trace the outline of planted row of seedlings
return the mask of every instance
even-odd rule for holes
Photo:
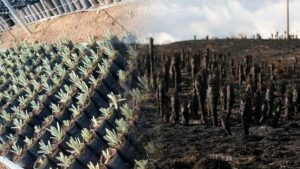
[[[130,151],[134,151],[130,141],[131,136],[128,132],[137,116],[131,107],[131,102],[118,106],[119,101],[123,100],[117,94],[124,91],[126,97],[130,93],[135,103],[139,101],[141,93],[137,88],[129,92],[129,88],[126,84],[126,76],[129,76],[136,53],[132,50],[128,50],[124,44],[114,40],[108,40],[103,42],[92,41],[86,46],[74,44],[68,41],[52,45],[42,45],[33,47],[23,46],[5,51],[1,58],[2,68],[6,70],[1,73],[2,84],[1,89],[1,140],[0,149],[1,155],[5,156],[25,168],[53,168],[57,167],[68,168],[90,168],[99,166],[103,168],[123,165],[129,168],[133,163]],[[125,55],[130,56],[126,62]]]

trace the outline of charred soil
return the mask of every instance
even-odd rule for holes
[[[225,130],[220,127],[212,127],[211,120],[209,117],[209,125],[200,124],[199,120],[191,120],[190,125],[186,126],[182,124],[165,123],[157,112],[157,103],[154,94],[150,94],[148,98],[144,102],[141,115],[139,135],[139,145],[137,146],[140,151],[140,158],[149,158],[155,169],[213,169],[240,168],[244,169],[263,168],[270,169],[289,168],[300,168],[300,113],[296,114],[293,119],[289,120],[281,117],[278,125],[275,129],[266,124],[250,127],[250,133],[248,137],[243,136],[239,110],[239,95],[235,100],[232,115],[230,120],[232,121],[232,136],[227,136]],[[288,44],[284,41],[280,40],[217,40],[215,41],[189,41],[160,46],[155,46],[155,57],[161,57],[162,55],[171,56],[177,50],[183,49],[188,50],[197,50],[201,49],[204,51],[208,46],[213,52],[231,53],[231,57],[242,61],[242,57],[248,55],[252,55],[254,62],[266,61],[266,60],[278,63],[277,67],[288,66],[290,60],[296,59],[300,52],[300,41],[295,40]],[[182,89],[179,95],[179,102],[181,103],[190,99],[192,82],[190,74],[182,70]],[[278,81],[291,82],[299,84],[299,69],[300,65],[299,61],[295,72],[284,72],[278,77]],[[146,46],[145,51],[146,56],[148,50]],[[238,83],[236,79],[233,79],[234,83]],[[158,65],[157,69],[162,69]]]

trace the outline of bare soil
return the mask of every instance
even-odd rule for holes
[[[138,26],[140,21],[142,17],[141,11],[141,4],[137,3],[133,3],[114,7],[104,10],[110,15],[115,19],[113,19],[110,17],[103,11],[81,12],[68,15],[34,24],[30,25],[30,29],[33,31],[33,35],[30,37],[25,33],[21,27],[15,28],[10,30],[11,34],[7,31],[7,32],[0,33],[0,49],[3,49],[14,46],[18,42],[54,42],[62,38],[66,38],[74,41],[75,42],[85,42],[88,37],[94,37],[100,39],[105,36],[106,30],[108,30],[113,34],[119,37],[125,36],[127,32],[121,28],[120,24],[128,31],[133,33],[137,32],[139,28]],[[11,35],[13,34],[16,38],[16,39]]]
[[[228,169],[232,168],[247,169],[295,169],[300,168],[300,116],[299,112],[292,120],[287,120],[282,117],[277,128],[273,128],[267,125],[257,126],[251,126],[249,137],[243,137],[241,123],[239,112],[239,102],[238,97],[235,101],[232,119],[232,136],[227,136],[225,131],[220,127],[205,126],[201,124],[197,120],[193,120],[191,126],[185,126],[182,124],[165,124],[157,113],[155,96],[150,93],[150,97],[146,99],[143,105],[140,122],[139,139],[139,143],[137,147],[139,154],[138,158],[142,159],[149,158],[153,168],[158,169]],[[287,45],[282,41],[222,40],[217,41],[192,41],[182,42],[161,46],[156,46],[155,56],[160,57],[164,54],[170,57],[176,51],[183,49],[199,50],[200,48],[205,51],[206,47],[210,47],[213,51],[225,53],[230,52],[234,58],[241,61],[242,57],[249,54],[254,57],[254,62],[258,62],[263,60],[267,60],[271,62],[280,60],[287,65],[292,58],[299,56],[300,48],[299,49],[300,41],[294,41]],[[191,75],[183,71],[182,93],[180,91],[180,103],[190,99],[191,85]],[[279,78],[280,81],[291,82],[299,84],[300,76],[299,61],[296,72],[290,73],[285,72]],[[154,143],[154,153],[152,154],[145,150],[149,142]],[[158,65],[157,69],[161,68]]]
[[[7,167],[1,163],[0,164],[0,169],[7,169]]]

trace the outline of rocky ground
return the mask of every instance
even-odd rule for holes
[[[162,121],[156,110],[156,102],[153,94],[150,94],[143,104],[143,110],[140,122],[139,143],[137,147],[141,154],[139,158],[149,158],[153,168],[160,169],[225,169],[230,168],[253,169],[295,169],[300,168],[300,114],[297,114],[294,119],[288,120],[281,118],[277,128],[273,128],[267,125],[257,126],[252,126],[250,130],[250,136],[247,138],[242,135],[242,129],[238,110],[239,106],[239,101],[237,97],[232,118],[232,136],[227,136],[225,130],[199,124],[199,121],[192,121],[191,126],[185,126],[181,124],[167,124]],[[176,50],[190,48],[194,50],[202,48],[210,47],[213,51],[226,53],[230,51],[235,59],[241,59],[241,57],[250,54],[254,57],[254,61],[258,62],[262,60],[274,61],[286,66],[292,58],[299,55],[299,47],[300,41],[295,41],[287,45],[282,41],[234,41],[194,41],[182,42],[156,47],[156,56],[169,55]],[[191,91],[191,78],[189,74],[183,71],[183,89],[180,93],[180,103],[188,99]],[[278,77],[278,81],[295,82],[299,85],[300,76],[299,75],[300,66],[298,61],[298,67],[296,72],[290,73],[285,72]]]

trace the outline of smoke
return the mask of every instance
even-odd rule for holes
[[[269,38],[272,33],[278,32],[283,35],[286,28],[286,1],[280,0],[208,0],[148,0],[145,5],[145,19],[143,20],[142,29],[143,29],[142,36],[139,36],[142,42],[150,36],[155,38],[156,43],[167,43],[175,41],[192,39],[195,35],[199,38],[204,38],[208,35],[212,37],[224,38],[234,36],[244,35],[251,37],[257,33],[261,34],[262,38]],[[300,21],[300,14],[297,10],[300,5],[300,1],[295,1],[291,0],[290,5],[290,20],[291,34],[299,34]]]

